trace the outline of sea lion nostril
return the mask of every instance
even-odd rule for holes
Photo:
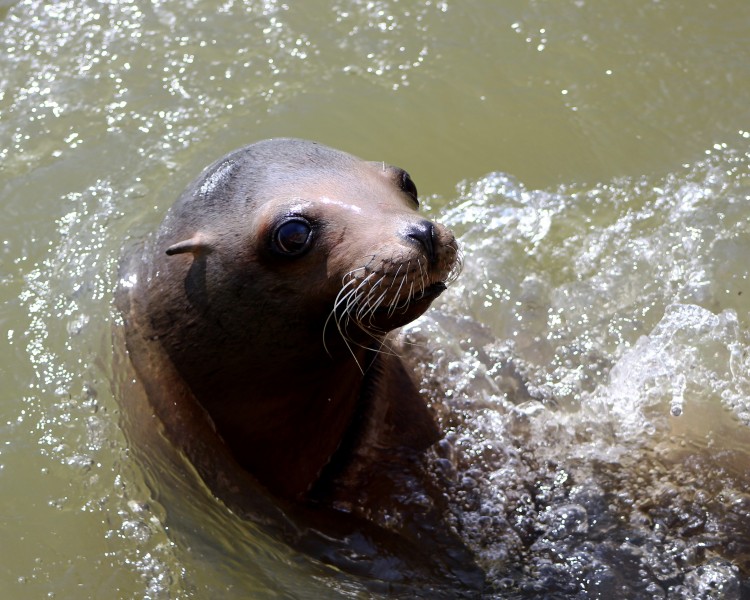
[[[435,227],[433,223],[427,220],[422,220],[409,224],[403,232],[404,237],[418,243],[424,250],[427,258],[430,263],[434,262],[436,258],[436,248],[437,244]]]

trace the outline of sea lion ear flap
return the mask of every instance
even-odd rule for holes
[[[178,242],[168,247],[165,252],[169,256],[186,253],[191,253],[196,257],[210,253],[213,249],[210,238],[200,233],[198,233],[191,238]]]

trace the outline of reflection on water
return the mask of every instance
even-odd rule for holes
[[[409,331],[435,350],[423,372],[425,388],[452,408],[439,413],[449,435],[435,453],[435,463],[453,478],[456,516],[501,596],[749,598],[748,347],[748,77],[747,3],[601,2],[318,0],[303,3],[227,0],[84,2],[0,1],[0,190],[4,227],[0,247],[3,400],[0,404],[0,525],[13,544],[0,544],[0,591],[11,598],[68,597],[358,597],[358,582],[330,579],[317,563],[278,547],[214,503],[177,458],[156,466],[175,486],[154,480],[127,448],[112,390],[127,390],[127,375],[112,366],[111,301],[116,261],[125,236],[150,229],[199,168],[230,149],[270,135],[311,137],[368,158],[406,166],[437,213],[460,233],[466,256],[466,272],[439,307]]]

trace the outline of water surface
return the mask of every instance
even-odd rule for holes
[[[0,405],[0,593],[11,598],[358,597],[360,583],[331,578],[325,570],[230,517],[169,455],[155,458],[174,482],[153,481],[126,441],[115,394],[124,384],[111,338],[116,262],[125,238],[150,229],[197,171],[227,151],[264,137],[290,135],[315,139],[373,160],[385,160],[409,169],[431,215],[439,215],[458,231],[466,253],[465,274],[430,315],[409,331],[438,349],[422,375],[428,394],[440,383],[454,412],[443,416],[447,439],[438,452],[454,472],[456,504],[465,536],[491,575],[497,597],[750,598],[749,394],[748,307],[750,96],[749,3],[733,0],[702,4],[671,1],[409,1],[381,0],[92,2],[0,2],[0,194],[4,225],[0,243],[2,401]]]

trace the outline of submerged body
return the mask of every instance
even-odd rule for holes
[[[211,489],[235,510],[255,512],[264,487],[270,500],[308,518],[325,514],[325,522],[337,530],[339,517],[351,519],[344,536],[371,526],[373,539],[385,536],[392,547],[383,550],[412,564],[422,554],[431,569],[453,580],[474,585],[481,579],[468,555],[444,522],[444,498],[435,477],[426,472],[421,453],[440,438],[436,423],[387,334],[421,315],[457,274],[460,266],[458,247],[450,231],[419,216],[416,189],[406,171],[384,164],[368,162],[312,142],[279,138],[237,150],[207,168],[170,209],[156,235],[131,254],[123,268],[118,303],[125,317],[125,336],[130,356],[151,404],[169,439],[182,449]],[[398,581],[398,568],[368,575]],[[439,550],[434,557],[430,542]]]

